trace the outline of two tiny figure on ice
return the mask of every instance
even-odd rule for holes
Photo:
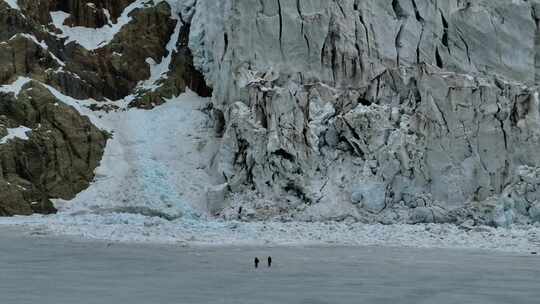
[[[255,256],[254,263],[255,268],[258,268],[258,266],[260,262],[260,261],[257,256],[256,258]],[[269,256],[268,255],[267,262],[267,266],[270,267],[271,267],[272,262],[272,258]]]

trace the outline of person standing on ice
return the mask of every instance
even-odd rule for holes
[[[269,255],[267,261],[268,263],[268,267],[271,267],[272,261],[272,259]]]
[[[258,257],[255,257],[254,262],[255,268],[258,268],[259,261]]]

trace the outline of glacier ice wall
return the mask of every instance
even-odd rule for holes
[[[274,218],[313,220],[359,220],[369,222],[475,222],[499,225],[539,220],[540,120],[538,90],[540,37],[538,27],[540,16],[540,1],[508,0],[451,0],[447,1],[425,0],[225,0],[221,1],[199,0],[192,21],[189,44],[194,56],[194,62],[214,91],[214,114],[221,147],[211,164],[224,184],[214,190],[223,196],[210,201],[210,209],[226,217],[235,216],[240,205],[246,215],[257,219]]]

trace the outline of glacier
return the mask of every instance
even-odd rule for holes
[[[38,229],[52,233],[122,241],[226,243],[311,243],[377,244],[534,250],[538,245],[538,225],[540,218],[540,102],[538,90],[539,1],[533,1],[327,0],[169,0],[165,1],[127,1],[115,20],[105,8],[106,24],[94,28],[66,23],[71,13],[54,9],[47,14],[50,22],[45,32],[9,35],[16,44],[21,37],[41,47],[45,57],[52,57],[53,66],[43,70],[67,77],[55,82],[51,74],[19,75],[0,87],[0,91],[15,97],[29,90],[27,82],[44,86],[60,103],[70,105],[110,136],[91,185],[71,199],[51,198],[59,212],[55,215],[1,219],[1,223]],[[171,14],[161,50],[138,54],[141,58],[130,58],[121,39],[134,39],[121,31],[136,22],[146,9],[157,9],[148,15]],[[98,76],[110,81],[119,75],[100,75],[101,69],[78,71],[71,65],[70,51],[81,57],[98,54],[98,65],[121,69],[134,65],[145,67],[146,80],[127,75],[130,84],[109,95],[107,88],[84,87]],[[200,97],[189,89],[195,78],[176,80],[179,54],[191,59],[212,92],[211,97]],[[17,12],[24,16],[29,8],[21,2]],[[137,109],[133,102],[144,99],[144,109]],[[76,87],[62,87],[71,81]]]

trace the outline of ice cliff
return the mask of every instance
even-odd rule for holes
[[[133,107],[150,109],[189,89],[203,96],[212,96],[212,103],[204,108],[215,130],[208,144],[217,147],[205,166],[213,185],[208,188],[205,208],[212,216],[248,220],[352,221],[390,223],[454,222],[502,226],[540,221],[540,101],[537,85],[540,80],[540,0],[240,0],[96,1],[0,0],[0,21],[8,26],[0,30],[0,82],[6,89],[0,99],[12,102],[21,98],[12,91],[18,77],[30,77],[39,92],[43,83],[75,98],[92,100],[90,108],[98,112],[123,111]],[[25,126],[35,131],[41,120],[7,111],[0,105],[0,137],[8,136],[10,130]],[[25,194],[19,187],[30,179],[24,168],[0,165],[0,187]],[[90,182],[105,139],[101,133],[99,139],[84,142],[93,153],[91,161],[86,163],[77,190]],[[34,184],[44,201],[59,195],[45,186],[48,177],[39,170]],[[16,137],[0,147],[16,156],[24,140]],[[30,86],[25,86],[21,96],[28,99]],[[76,145],[66,153],[78,158]],[[30,204],[36,196],[18,199]],[[53,123],[50,130],[62,129]],[[55,185],[66,181],[55,179]]]
[[[221,134],[221,147],[212,164],[216,174],[222,176],[223,185],[213,192],[245,193],[232,199],[210,201],[210,209],[227,217],[234,217],[239,207],[254,218],[281,217],[305,220],[350,219],[371,222],[457,222],[472,221],[498,225],[539,220],[539,140],[540,124],[538,91],[540,36],[539,32],[540,2],[515,0],[471,1],[386,0],[382,1],[356,0],[227,0],[223,1],[198,1],[188,44],[193,51],[195,64],[212,87],[217,132]]]

